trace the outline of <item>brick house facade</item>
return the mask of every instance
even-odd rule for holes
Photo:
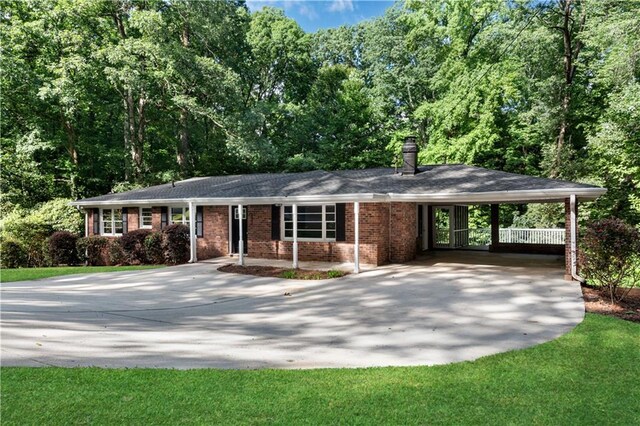
[[[360,228],[359,245],[360,261],[365,264],[376,265],[405,262],[415,258],[417,251],[417,203],[363,203],[360,207]],[[293,242],[281,239],[274,239],[272,233],[272,205],[248,205],[247,210],[247,255],[251,257],[270,259],[293,260]],[[197,258],[203,260],[230,254],[230,235],[229,206],[203,206],[203,236],[197,238]],[[298,241],[299,261],[354,262],[354,214],[353,203],[345,203],[345,237],[344,241]],[[126,207],[128,233],[139,228],[139,207]],[[152,231],[161,231],[161,207],[152,207]],[[90,209],[87,216],[89,235],[95,235],[94,221],[95,209]]]

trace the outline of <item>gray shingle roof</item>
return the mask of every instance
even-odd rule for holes
[[[415,175],[401,175],[392,168],[381,168],[357,170],[327,171],[315,171],[299,173],[276,173],[202,177],[140,189],[79,200],[77,205],[88,205],[92,203],[169,200],[214,198],[219,199],[325,196],[361,194],[468,194],[551,190],[569,193],[573,190],[598,190],[599,188],[591,185],[510,173],[463,165],[431,165],[419,167],[420,172]],[[596,196],[605,191],[600,190]]]

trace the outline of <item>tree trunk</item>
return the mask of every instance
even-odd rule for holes
[[[188,177],[191,168],[190,159],[190,142],[189,119],[189,111],[184,107],[180,109],[179,124],[180,127],[179,132],[179,137],[177,151],[177,162],[179,166],[181,176],[184,178]],[[181,36],[181,43],[185,49],[189,47],[190,43],[190,30],[187,22],[185,22]]]
[[[557,177],[560,173],[563,152],[566,148],[567,141],[570,140],[571,125],[569,117],[571,111],[572,91],[572,86],[576,71],[576,62],[582,46],[581,42],[575,40],[575,36],[584,28],[586,15],[583,10],[578,24],[576,24],[572,16],[575,10],[574,0],[559,0],[559,7],[561,8],[562,20],[562,25],[555,28],[561,31],[563,38],[563,56],[564,78],[564,85],[562,89],[561,114],[559,129],[556,141],[554,162],[550,173],[551,177]]]
[[[71,198],[76,199],[78,194],[77,187],[77,171],[79,162],[79,158],[77,148],[77,134],[72,123],[63,115],[62,120],[63,125],[67,138],[67,144],[66,148],[72,165],[72,170],[70,174],[71,192]]]

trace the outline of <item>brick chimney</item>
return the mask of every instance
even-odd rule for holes
[[[403,162],[402,173],[404,175],[415,175],[418,171],[417,165],[418,149],[415,136],[409,136],[405,138],[405,140],[402,149]]]

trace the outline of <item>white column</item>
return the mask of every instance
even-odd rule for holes
[[[84,236],[87,237],[89,236],[89,229],[88,214],[88,210],[86,209],[84,209],[85,223],[85,232]],[[94,219],[95,221],[95,218]]]
[[[354,202],[354,273],[360,273],[359,252],[359,202]]]
[[[244,263],[244,252],[243,229],[243,205],[239,203],[237,213],[238,211],[239,231],[239,242],[238,246],[239,252],[239,259],[238,264],[243,267]]]
[[[451,206],[450,208],[449,206],[449,242],[450,248],[455,248],[455,206]]]
[[[297,204],[292,204],[293,226],[293,268],[296,269],[298,268],[298,225],[297,208]]]
[[[572,194],[570,197],[570,232],[571,268],[571,272],[572,276],[577,276],[577,228],[576,205],[576,195]]]
[[[196,224],[196,207],[194,202],[189,202],[189,217],[190,239],[190,258],[189,263],[193,263],[197,262],[197,247]]]

